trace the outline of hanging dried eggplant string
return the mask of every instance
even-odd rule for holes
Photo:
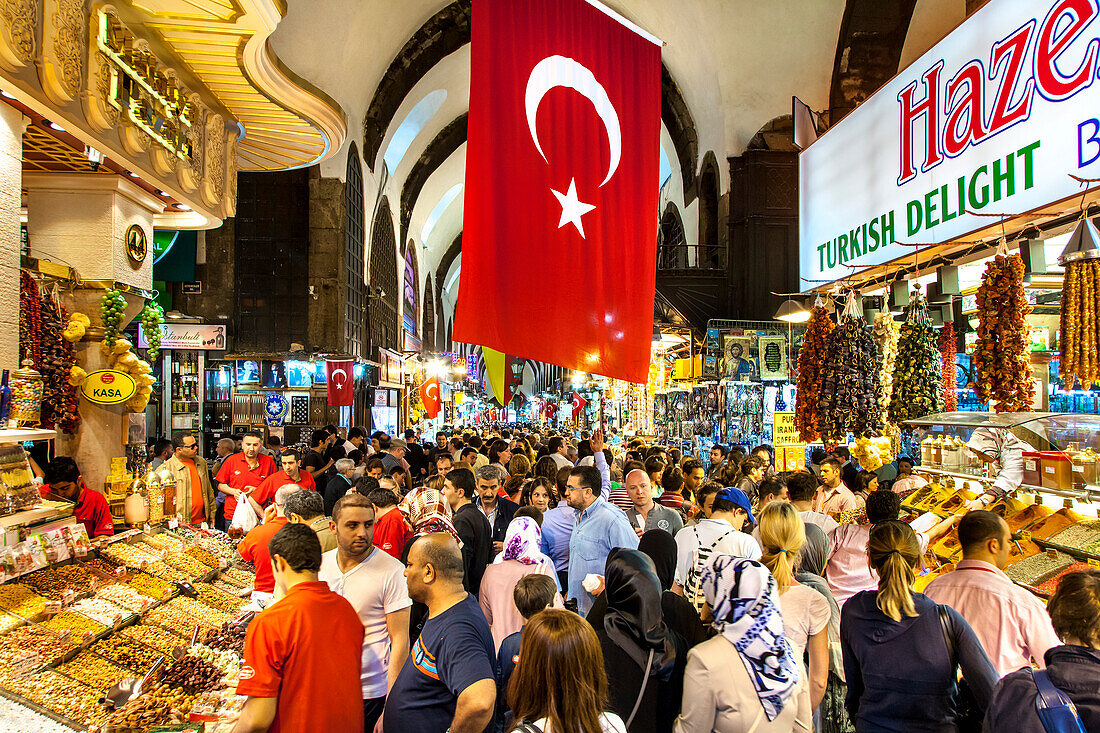
[[[798,358],[795,401],[795,426],[799,433],[801,440],[807,443],[818,442],[817,421],[818,404],[824,373],[824,354],[828,339],[834,325],[819,296],[812,310]]]
[[[953,324],[949,322],[944,324],[940,331],[939,338],[939,346],[942,365],[943,411],[949,412],[958,411],[956,344],[956,335]]]
[[[1024,263],[1018,254],[1007,255],[998,254],[988,264],[976,296],[979,314],[978,337],[974,354],[976,396],[981,403],[992,403],[997,412],[1030,411],[1033,402],[1034,386],[1031,379],[1029,330],[1027,319],[1032,310],[1023,287]],[[1086,292],[1094,292],[1091,276],[1093,271],[1089,269],[1085,272],[1090,276],[1085,285]],[[1095,340],[1095,327],[1092,332]],[[1091,358],[1086,350],[1086,357]]]
[[[901,328],[893,378],[893,389],[888,414],[891,422],[898,424],[930,414],[942,411],[942,359],[923,294],[919,290],[914,292],[906,309],[906,320]]]
[[[840,324],[830,333],[824,355],[824,376],[818,403],[817,429],[824,441],[831,444],[838,444],[851,432],[856,438],[881,433],[883,425],[879,403],[881,387],[878,352],[872,332],[859,314],[855,294],[851,293]]]

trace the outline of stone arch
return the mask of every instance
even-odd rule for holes
[[[463,114],[450,123],[429,143],[424,152],[414,164],[404,182],[401,193],[401,240],[408,238],[408,228],[415,205],[424,186],[431,174],[443,164],[467,139],[467,126],[468,114]]]
[[[685,269],[688,264],[688,253],[683,224],[679,210],[674,202],[669,202],[661,218],[659,227],[657,253],[658,251],[657,270],[664,270]]]
[[[365,225],[363,176],[357,144],[353,141],[349,145],[345,178],[345,261],[344,275],[345,295],[344,336],[345,350],[353,356],[360,357],[364,356],[365,288],[363,281],[364,263],[364,233]]]
[[[394,231],[394,223],[388,199],[384,196],[380,203],[372,225],[370,254],[369,283],[373,291],[368,297],[367,311],[371,348],[367,358],[377,358],[377,348],[396,350],[401,349],[397,319],[399,281],[397,271],[397,243]],[[380,287],[383,294],[377,293]]]
[[[721,239],[719,223],[720,214],[719,210],[720,188],[721,179],[716,157],[713,151],[708,151],[704,157],[698,183],[699,212],[698,247],[695,266],[710,269],[720,269],[722,265]]]

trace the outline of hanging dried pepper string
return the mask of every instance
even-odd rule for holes
[[[1030,411],[1033,402],[1034,386],[1031,380],[1030,357],[1030,337],[1027,317],[1032,310],[1023,287],[1024,264],[1020,256],[999,254],[988,263],[976,296],[979,314],[978,337],[974,352],[975,374],[975,390],[978,400],[984,403],[993,402],[997,412]],[[1085,288],[1095,287],[1090,279]],[[1092,357],[1086,349],[1086,357]],[[1086,271],[1091,277],[1092,269]]]
[[[944,324],[940,331],[939,338],[939,346],[941,354],[942,364],[943,406],[944,411],[951,412],[958,410],[956,347],[956,335],[953,324],[949,322]]]
[[[795,426],[804,442],[813,443],[818,441],[817,422],[818,403],[824,374],[824,354],[829,335],[835,326],[824,306],[815,306],[812,310],[798,358],[798,368],[795,399]]]
[[[40,369],[42,362],[41,323],[40,315],[41,295],[38,285],[32,276],[25,271],[21,271],[20,310],[20,361],[29,358],[33,360],[36,369]]]

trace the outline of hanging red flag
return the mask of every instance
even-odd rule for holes
[[[327,400],[329,406],[351,406],[353,402],[353,382],[354,366],[353,361],[349,360],[336,361],[326,360]]]
[[[587,400],[579,393],[574,393],[573,400],[573,409],[572,414],[574,419],[576,418],[587,404]]]
[[[425,412],[429,419],[434,419],[438,414],[441,406],[440,395],[440,389],[438,378],[433,376],[421,384],[420,389],[420,394],[421,400],[425,408]]]
[[[474,0],[462,266],[453,339],[561,366],[642,383],[648,378],[652,334],[658,205],[661,93],[660,42],[595,2],[584,0]],[[523,319],[486,317],[512,311],[517,301],[527,304]],[[560,276],[549,278],[531,263],[552,260]],[[547,338],[547,334],[568,334],[567,338]]]
[[[545,406],[546,418],[548,421],[552,420],[556,413],[557,409],[556,403],[548,401]]]

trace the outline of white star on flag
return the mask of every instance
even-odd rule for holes
[[[585,237],[581,217],[596,208],[595,206],[579,201],[574,177],[571,181],[567,194],[563,194],[556,190],[550,189],[562,206],[562,213],[558,226],[559,230],[568,223],[572,223],[584,239]]]

